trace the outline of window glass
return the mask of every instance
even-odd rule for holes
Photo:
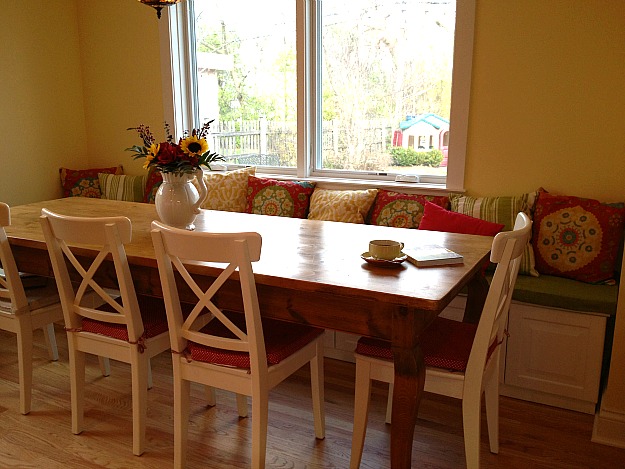
[[[172,113],[179,129],[180,120],[190,120],[195,128],[207,120],[214,120],[212,149],[225,156],[229,165],[256,165],[257,171],[323,177],[400,180],[407,182],[447,183],[447,188],[462,189],[468,118],[475,0],[272,0],[268,3],[249,0],[188,0],[172,10],[167,28],[160,29],[169,39],[171,69],[164,68],[164,83],[171,82]]]
[[[455,17],[455,1],[385,0],[364,0],[348,2],[341,0],[324,0],[322,4],[322,36],[320,53],[322,65],[321,98],[322,128],[321,169],[446,175],[447,141],[445,135],[449,132]]]
[[[197,107],[200,122],[216,119],[212,126],[215,151],[227,157],[227,162],[232,164],[295,167],[297,163],[296,137],[297,133],[297,93],[295,7],[293,0],[272,0],[271,4],[254,0],[194,0]]]

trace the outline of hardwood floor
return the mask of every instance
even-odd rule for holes
[[[171,368],[170,355],[164,354],[153,360],[154,387],[149,392],[146,453],[140,457],[132,456],[130,374],[128,365],[112,362],[112,376],[105,378],[100,375],[95,356],[88,360],[84,433],[74,436],[70,429],[69,383],[65,334],[57,327],[61,360],[49,363],[40,330],[35,334],[33,402],[31,414],[20,415],[17,379],[17,358],[14,335],[0,331],[0,468],[147,468],[171,468],[173,464],[173,426]],[[316,442],[313,429],[308,372],[306,368],[276,388],[270,395],[267,464],[268,468],[347,468],[349,463],[353,409],[354,365],[326,359],[326,440]],[[625,450],[590,442],[593,420],[592,416],[502,397],[500,415],[500,455],[489,454],[484,419],[482,427],[482,468],[574,468],[606,469],[625,467]],[[203,406],[203,390],[199,386],[192,389],[192,413],[189,432],[188,468],[216,468],[249,467],[251,428],[249,419],[238,419],[234,396],[218,392],[218,405],[210,410]],[[465,467],[460,402],[452,399],[426,394],[421,406],[413,443],[413,466],[434,469],[453,469]],[[384,424],[386,389],[381,385],[374,387],[362,468],[377,469],[389,467],[389,427]]]

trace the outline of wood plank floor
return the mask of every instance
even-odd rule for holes
[[[60,362],[48,362],[41,332],[36,333],[35,363],[32,412],[25,417],[18,412],[17,359],[14,335],[0,331],[0,468],[152,468],[171,468],[173,464],[173,429],[171,359],[166,353],[153,360],[154,386],[148,394],[147,450],[142,457],[134,457],[131,452],[131,407],[129,366],[112,361],[112,375],[106,378],[100,377],[96,358],[88,359],[84,433],[74,436],[70,429],[69,383],[65,334],[57,327],[61,358]],[[315,441],[312,422],[308,370],[304,369],[271,392],[270,399],[267,462],[268,468],[347,468],[349,463],[353,409],[354,365],[326,358],[326,440]],[[500,455],[489,454],[484,419],[482,434],[482,468],[577,468],[608,469],[625,467],[625,450],[590,442],[593,420],[592,416],[502,397],[500,428]],[[203,391],[199,386],[192,389],[192,412],[189,436],[188,468],[216,468],[249,467],[251,430],[250,419],[238,419],[234,396],[218,392],[218,405],[210,410],[203,406]],[[460,402],[452,399],[426,394],[421,406],[413,443],[413,466],[434,469],[454,469],[464,467],[464,456]],[[362,468],[377,469],[389,467],[389,428],[384,422],[386,391],[381,385],[374,388]]]

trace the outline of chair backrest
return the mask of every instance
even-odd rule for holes
[[[9,241],[6,234],[5,227],[10,225],[10,209],[8,205],[0,202],[0,262],[4,275],[0,275],[0,302],[7,303],[7,308],[2,309],[9,309],[15,313],[28,308],[28,301],[19,274]]]
[[[123,217],[82,217],[66,216],[54,213],[46,209],[42,209],[41,222],[61,300],[66,328],[81,328],[82,317],[114,324],[127,325],[129,341],[138,341],[144,331],[137,299],[124,246],[131,241],[132,231],[130,219]],[[70,249],[72,244],[86,246],[100,250],[92,262]],[[117,289],[104,288],[98,283],[97,275],[104,275],[108,279],[117,279]],[[107,304],[110,311],[94,308],[103,302]],[[73,276],[80,284],[75,291],[71,281]],[[113,259],[114,271],[110,271],[110,265],[106,257]],[[68,263],[73,267],[72,276],[68,267]],[[92,297],[95,292],[97,301]]]
[[[530,239],[532,222],[527,214],[520,212],[517,216],[513,230],[496,234],[492,244],[490,260],[497,265],[482,312],[469,358],[465,375],[467,380],[473,378],[481,380],[488,357],[489,349],[493,343],[501,344],[506,326],[512,295],[518,274],[522,255]],[[498,349],[493,353],[499,353]]]
[[[152,221],[152,235],[166,307],[172,351],[181,353],[186,349],[188,341],[221,349],[249,353],[252,371],[266,369],[267,365],[265,347],[255,282],[251,263],[260,260],[262,239],[260,235],[254,232],[236,233],[213,233],[189,231],[168,226],[156,221]],[[246,322],[246,332],[239,328],[226,316],[216,303],[215,296],[237,270]],[[200,286],[192,274],[193,267],[198,261],[225,264],[225,268],[210,285]],[[190,313],[182,311],[175,273],[176,271],[197,299]],[[232,334],[234,338],[226,338],[198,332],[211,321],[220,321]]]

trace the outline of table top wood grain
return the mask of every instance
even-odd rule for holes
[[[255,231],[261,234],[263,241],[261,259],[253,267],[258,284],[298,289],[304,291],[347,294],[432,311],[441,311],[475,273],[489,253],[492,239],[488,237],[366,225],[215,211],[202,210],[195,222],[196,230],[218,232]],[[43,236],[38,218],[42,207],[64,215],[87,216],[128,216],[133,223],[133,240],[126,248],[131,264],[156,266],[150,235],[150,223],[158,218],[154,205],[148,204],[84,198],[65,198],[12,207],[12,225],[6,229],[12,244],[44,249]],[[430,244],[438,244],[464,255],[464,263],[460,265],[418,268],[408,262],[391,267],[369,264],[361,258],[371,239],[391,239],[403,242],[408,247]]]

